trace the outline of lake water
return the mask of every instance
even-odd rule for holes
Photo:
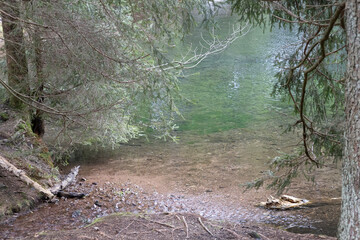
[[[286,117],[279,120],[279,112],[291,115],[292,104],[280,102],[278,98],[270,96],[275,80],[274,76],[277,70],[273,65],[276,56],[284,47],[297,40],[292,34],[285,30],[274,29],[272,32],[254,28],[247,34],[236,41],[222,53],[208,57],[195,68],[184,72],[186,76],[180,80],[181,92],[185,98],[190,99],[194,104],[181,105],[182,113],[186,120],[178,123],[181,131],[191,131],[201,134],[205,134],[239,128],[252,128],[272,124],[284,124],[288,122]],[[198,32],[188,40],[195,44],[200,41]],[[223,32],[227,33],[228,26],[223,18]]]

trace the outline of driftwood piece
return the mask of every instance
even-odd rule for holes
[[[297,198],[289,195],[282,195],[281,198],[281,200],[287,201],[293,203],[299,203],[304,201],[304,199]]]
[[[31,179],[26,175],[24,171],[17,168],[12,164],[5,159],[4,157],[0,156],[0,166],[6,170],[10,172],[21,179],[21,180],[27,184],[32,186],[32,187],[46,196],[47,198],[52,199],[54,196],[54,194],[48,189],[43,188],[41,185]]]
[[[57,195],[58,192],[66,188],[69,184],[73,182],[78,174],[80,166],[76,166],[78,167],[74,167],[64,180],[52,187],[50,190],[54,195]]]
[[[283,210],[293,208],[298,208],[304,205],[307,205],[311,202],[305,199],[302,199],[287,195],[283,195],[279,198],[275,198],[272,196],[270,196],[267,200],[267,202],[261,202],[260,205],[261,206],[266,208]]]

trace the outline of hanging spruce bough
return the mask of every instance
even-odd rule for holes
[[[177,90],[177,82],[176,73],[183,68],[197,63],[209,54],[221,51],[239,35],[240,29],[223,41],[217,40],[201,52],[193,52],[185,58],[177,59],[169,59],[166,54],[166,50],[184,36],[195,23],[192,15],[212,12],[207,1],[201,0],[180,1],[176,0],[149,1],[117,0],[41,1],[9,1],[2,2],[1,13],[4,19],[3,24],[10,23],[17,27],[24,36],[18,36],[9,30],[9,36],[17,37],[14,41],[5,35],[5,41],[21,46],[23,55],[28,61],[18,62],[25,69],[26,89],[12,80],[15,73],[8,72],[8,79],[1,79],[1,83],[13,98],[30,106],[33,131],[40,136],[47,132],[55,143],[76,143],[114,145],[139,135],[141,127],[146,126],[156,129],[159,136],[169,136],[171,129],[175,127],[172,121],[176,109],[173,98]],[[7,60],[12,59],[11,51],[7,51]],[[45,131],[45,121],[50,127]],[[12,69],[8,63],[8,70]]]
[[[284,68],[278,75],[278,82],[275,88],[275,92],[287,92],[287,96],[292,100],[299,118],[295,125],[300,125],[303,134],[304,158],[286,158],[277,166],[289,165],[291,170],[284,181],[275,176],[274,184],[283,185],[288,183],[289,176],[296,176],[296,171],[301,164],[312,163],[317,166],[322,166],[324,157],[328,155],[336,157],[342,156],[342,199],[341,216],[339,227],[338,238],[342,240],[353,239],[360,239],[360,200],[359,196],[360,188],[359,181],[360,177],[360,120],[360,95],[359,80],[360,32],[359,19],[360,13],[359,2],[354,0],[340,1],[322,1],[318,0],[308,1],[259,1],[231,0],[233,8],[240,16],[265,27],[270,22],[271,26],[278,25],[282,27],[288,26],[299,34],[300,45],[292,54],[279,56],[279,64]]]
[[[302,149],[297,153],[276,158],[271,162],[275,170],[286,169],[286,173],[280,176],[271,171],[268,175],[254,183],[257,187],[262,185],[264,180],[269,178],[273,180],[269,187],[279,187],[280,191],[290,184],[292,178],[298,176],[298,171],[308,165],[311,171],[312,166],[321,167],[329,160],[339,159],[342,155],[342,151],[344,143],[343,135],[344,127],[344,90],[347,54],[345,47],[346,41],[344,13],[344,3],[337,1],[261,1],[231,0],[233,9],[242,19],[264,28],[272,28],[279,27],[288,29],[298,36],[298,41],[285,48],[277,57],[275,64],[280,69],[276,76],[278,80],[274,87],[273,95],[283,96],[283,100],[292,102],[294,107],[294,113],[298,116],[298,120],[289,126],[288,130],[299,128],[302,134]]]

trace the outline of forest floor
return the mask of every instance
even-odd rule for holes
[[[139,141],[121,146],[121,152],[96,154],[89,152],[80,153],[84,160],[78,159],[77,164],[81,165],[77,182],[67,188],[67,191],[85,193],[86,197],[82,199],[71,199],[61,198],[57,203],[43,203],[30,211],[18,213],[1,219],[0,228],[0,239],[158,239],[202,239],[334,239],[339,213],[340,199],[330,200],[340,194],[339,170],[332,166],[316,170],[317,184],[312,184],[302,180],[295,181],[287,194],[311,200],[314,204],[304,208],[285,211],[269,210],[255,206],[261,201],[265,201],[273,191],[263,189],[244,192],[240,184],[252,179],[261,170],[265,170],[269,167],[263,164],[263,158],[275,156],[277,145],[272,144],[273,138],[262,137],[260,130],[254,138],[254,132],[241,133],[241,143],[237,139],[238,134],[217,134],[196,139],[183,137],[182,141],[189,143],[181,145],[170,142],[148,143]],[[70,171],[70,166],[63,169],[64,174]],[[269,139],[261,142],[260,138]]]
[[[84,192],[88,195],[83,199],[68,199],[62,198],[58,203],[45,203],[29,212],[16,214],[3,220],[0,226],[0,239],[60,239],[64,240],[81,239],[171,239],[279,239],[301,239],[305,240],[320,239],[336,239],[325,235],[305,234],[296,234],[277,228],[253,222],[234,222],[219,220],[210,220],[192,212],[185,205],[181,206],[177,200],[186,198],[182,196],[173,195],[165,197],[160,194],[151,194],[137,185],[128,183],[119,186],[113,182],[97,183],[86,180],[70,186],[70,191]],[[174,211],[169,208],[183,208],[183,211]],[[169,211],[164,211],[165,207]]]

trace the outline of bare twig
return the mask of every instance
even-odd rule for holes
[[[315,155],[311,156],[309,151],[307,139],[308,135],[307,130],[313,133],[317,131],[313,128],[312,123],[305,115],[304,110],[306,90],[307,84],[310,77],[309,74],[318,68],[327,55],[325,48],[325,43],[328,39],[330,34],[341,14],[344,10],[345,6],[345,2],[341,3],[327,25],[323,35],[320,40],[315,42],[309,49],[310,42],[318,35],[320,31],[323,26],[319,26],[317,31],[306,43],[304,50],[304,55],[300,62],[295,66],[290,68],[286,85],[288,89],[290,97],[294,103],[296,108],[299,112],[300,118],[299,123],[302,123],[303,142],[305,153],[309,160],[314,163],[319,167],[319,163],[316,159]],[[314,63],[304,71],[304,78],[302,88],[300,103],[298,104],[295,99],[291,91],[290,84],[293,78],[294,71],[298,68],[304,65],[305,61],[309,61],[309,56],[314,50],[318,46],[320,45],[321,55],[315,63]],[[277,4],[285,11],[284,7],[280,4],[276,3]],[[301,19],[297,16],[292,16],[299,19]],[[286,12],[291,15],[291,12]]]
[[[147,221],[158,224],[164,226],[171,228],[174,228],[174,226],[172,226],[172,225],[160,222],[154,220],[146,219]]]
[[[129,228],[134,222],[133,220],[130,224],[129,222],[129,225],[128,225],[124,228],[120,230],[117,234],[118,235],[122,232]]]
[[[204,224],[201,219],[201,217],[199,217],[198,220],[202,227],[212,236],[214,236],[211,232]]]
[[[273,2],[273,5],[287,13],[290,16],[296,19],[298,23],[304,23],[316,26],[323,27],[328,27],[329,24],[326,24],[318,23],[318,21],[313,20],[309,20],[305,19],[298,15],[297,15],[281,4],[277,2]]]
[[[229,232],[235,236],[237,240],[238,239],[241,239],[240,235],[239,235],[234,231],[230,229],[226,228],[222,228],[225,230]]]
[[[186,238],[189,238],[189,234],[188,225],[184,216],[182,216],[181,220],[183,221],[186,231]]]
[[[244,27],[237,26],[237,28],[233,28],[232,32],[227,39],[223,40],[218,39],[215,35],[213,30],[211,37],[212,37],[211,41],[207,40],[201,35],[202,40],[204,45],[200,42],[201,47],[200,50],[197,48],[190,50],[179,60],[174,61],[169,63],[161,64],[163,65],[153,66],[149,67],[148,70],[160,68],[165,71],[173,69],[190,69],[195,67],[201,63],[205,59],[210,55],[218,54],[222,52],[232,43],[237,39],[242,36],[246,35],[251,29],[251,25],[247,23]],[[192,56],[188,58],[189,52],[192,52]]]
[[[240,235],[238,235],[235,231],[228,228],[226,228],[222,226],[216,225],[211,223],[207,223],[214,227],[216,227],[229,232],[234,235],[236,239],[241,239]],[[236,226],[235,224],[234,229]]]

